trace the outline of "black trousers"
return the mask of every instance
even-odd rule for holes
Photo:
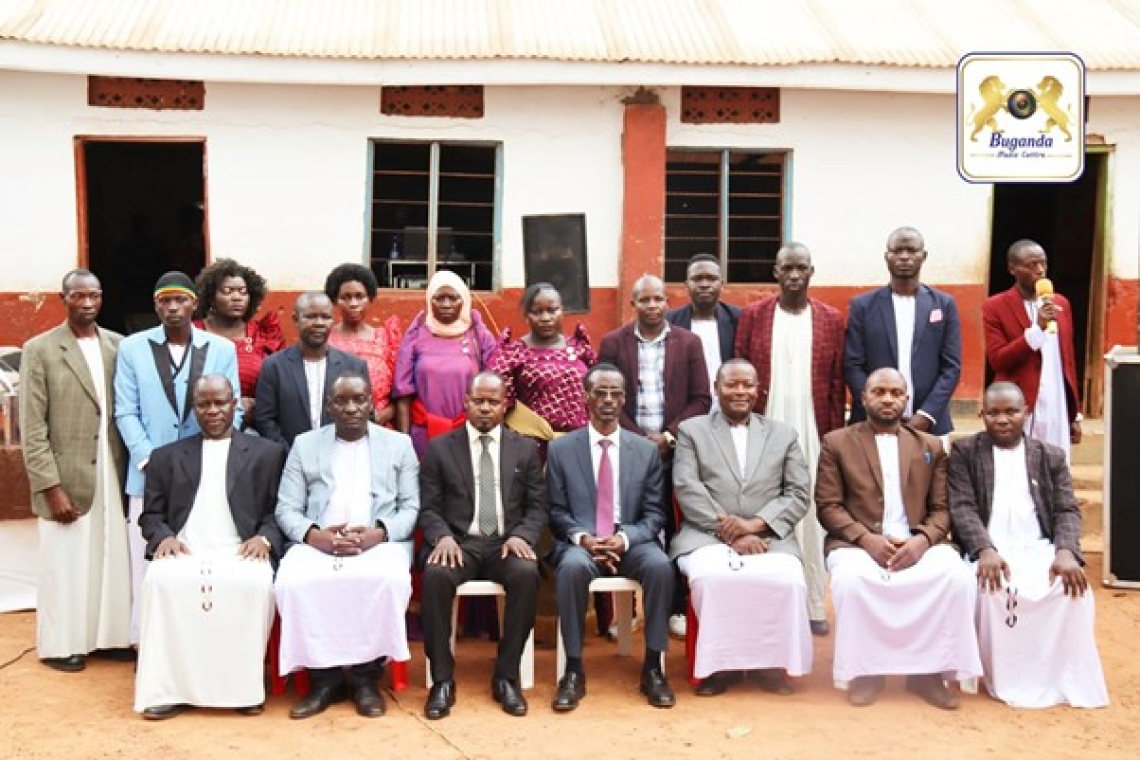
[[[463,559],[463,566],[450,568],[425,564],[423,568],[421,608],[425,653],[430,662],[432,679],[436,682],[454,679],[454,659],[451,649],[451,611],[457,587],[466,581],[481,579],[499,583],[507,591],[502,635],[499,641],[494,676],[518,681],[521,655],[535,623],[539,579],[538,562],[513,556],[501,557],[504,538],[462,537],[460,543]]]

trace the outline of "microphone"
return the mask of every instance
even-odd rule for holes
[[[1050,302],[1054,293],[1053,283],[1047,278],[1041,278],[1035,282],[1035,291],[1038,298],[1046,302]],[[1052,334],[1057,333],[1057,324],[1056,320],[1050,320],[1047,324],[1045,332]]]

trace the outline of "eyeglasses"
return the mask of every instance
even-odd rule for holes
[[[1005,624],[1012,629],[1017,625],[1018,618],[1015,612],[1018,604],[1017,599],[1018,590],[1012,586],[1007,586],[1006,591],[1007,596],[1006,605],[1007,614]]]

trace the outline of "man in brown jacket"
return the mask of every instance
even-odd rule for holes
[[[979,677],[981,670],[973,621],[976,583],[954,547],[945,541],[949,528],[946,454],[939,439],[899,423],[907,402],[907,386],[901,374],[893,368],[881,368],[869,375],[862,394],[868,420],[827,434],[822,441],[815,495],[819,519],[828,534],[825,547],[836,616],[834,681],[849,682],[848,700],[855,705],[870,705],[882,691],[885,674],[908,674],[907,688],[938,708],[955,709],[959,703],[942,679],[963,679]]]
[[[24,458],[32,493],[32,507],[39,520],[39,575],[37,591],[37,652],[45,665],[70,673],[85,669],[85,656],[94,650],[126,649],[130,642],[131,593],[126,524],[120,478],[125,466],[125,452],[113,420],[111,383],[120,336],[96,325],[102,301],[101,282],[88,270],[74,270],[64,277],[60,296],[67,310],[67,322],[27,341],[21,361],[21,414]]]

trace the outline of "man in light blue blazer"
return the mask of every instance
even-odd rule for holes
[[[661,668],[668,641],[668,620],[674,587],[674,570],[658,539],[665,522],[663,466],[655,443],[619,427],[620,412],[625,402],[625,379],[614,364],[599,363],[586,374],[585,385],[590,424],[553,441],[548,449],[547,482],[555,546],[553,552],[557,607],[567,663],[553,702],[553,710],[563,712],[574,710],[587,691],[581,651],[589,584],[596,577],[618,575],[639,581],[644,592],[646,650],[639,688],[653,707],[670,708],[676,700]]]
[[[385,657],[404,662],[409,658],[404,616],[411,594],[412,535],[419,511],[419,465],[409,436],[371,424],[372,398],[367,373],[349,370],[336,377],[326,404],[334,423],[297,436],[283,472],[276,511],[277,522],[290,545],[278,569],[275,592],[281,623],[280,674],[308,668],[311,690],[289,713],[297,720],[315,715],[348,696],[362,717],[380,717],[386,710],[378,685]]]
[[[902,421],[912,428],[938,436],[946,436],[953,428],[949,405],[961,374],[961,329],[957,305],[952,296],[921,283],[919,278],[927,253],[922,235],[910,226],[893,231],[888,239],[885,258],[890,275],[889,285],[857,296],[850,301],[845,344],[844,375],[852,396],[850,424],[864,420],[866,415],[862,402],[862,395],[868,376],[878,368],[889,367],[899,370],[912,393]]]
[[[139,639],[139,602],[146,563],[144,558],[146,546],[138,525],[143,508],[145,469],[153,449],[201,432],[192,409],[190,389],[201,376],[216,374],[226,377],[234,388],[240,387],[235,347],[231,341],[194,328],[191,319],[198,302],[192,280],[182,272],[167,272],[155,284],[154,302],[160,325],[125,338],[120,342],[113,385],[115,422],[130,455],[125,490],[129,498],[128,527],[133,588],[131,642],[137,644]],[[235,428],[241,424],[239,407],[235,420]]]

